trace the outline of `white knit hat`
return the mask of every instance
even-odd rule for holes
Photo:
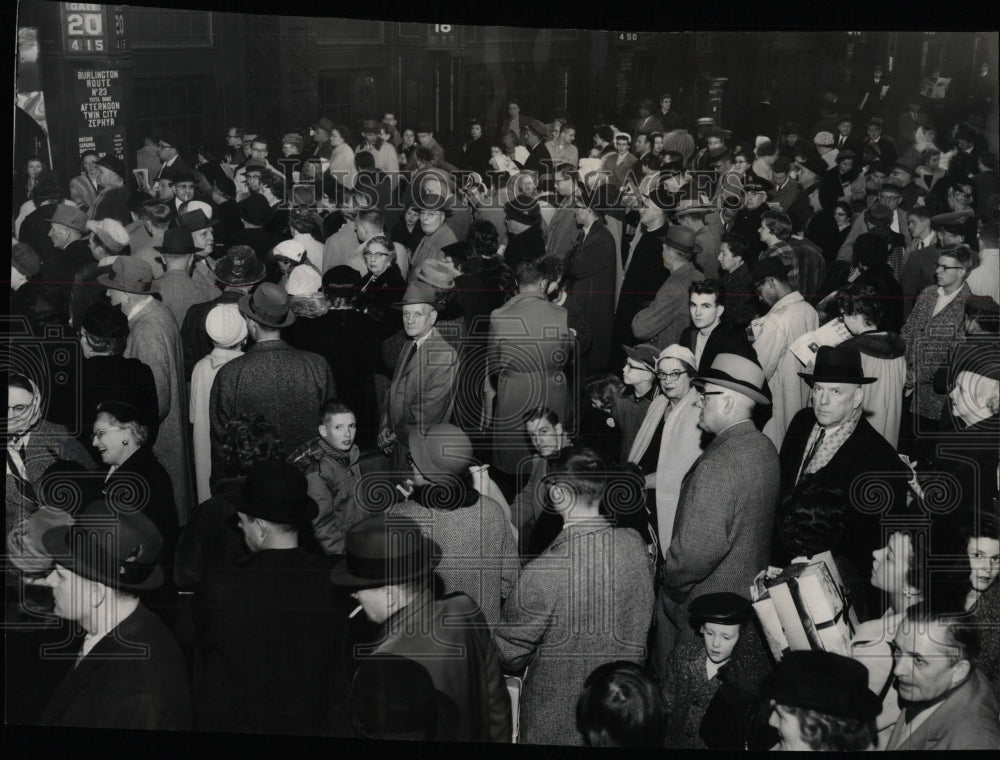
[[[301,263],[305,255],[305,248],[301,243],[294,240],[285,240],[274,247],[274,255],[283,257],[291,260],[297,263]]]
[[[313,267],[306,265],[302,265],[294,268],[290,273],[286,285],[286,290],[289,296],[296,296],[307,295],[319,291],[322,285],[322,277]]]
[[[247,328],[245,320],[236,303],[228,303],[215,306],[209,311],[205,322],[206,332],[216,345],[220,347],[230,347],[243,341],[247,335]]]

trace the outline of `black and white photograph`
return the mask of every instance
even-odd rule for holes
[[[589,747],[696,752],[1000,750],[1000,217],[997,29],[845,28],[862,20],[845,12],[835,26],[711,28],[667,8],[611,7],[599,19],[549,8],[407,8],[296,2],[207,6],[176,0],[127,5],[18,0],[6,28],[14,44],[11,280],[2,354],[7,379],[3,742],[16,757],[105,749],[105,755],[325,751],[445,753],[475,747],[497,757]]]

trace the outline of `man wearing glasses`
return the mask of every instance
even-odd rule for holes
[[[767,566],[770,555],[771,529],[780,491],[780,470],[778,454],[771,442],[757,430],[751,419],[755,406],[770,404],[761,367],[748,358],[723,353],[718,355],[710,368],[692,381],[699,395],[699,427],[714,437],[683,479],[670,546],[666,550],[660,572],[663,596],[661,628],[656,637],[655,668],[661,673],[667,656],[677,644],[694,638],[694,630],[688,625],[690,601],[706,593],[731,592],[746,596],[756,574]]]

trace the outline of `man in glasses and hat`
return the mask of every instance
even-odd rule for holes
[[[227,422],[246,413],[261,413],[278,428],[282,440],[290,451],[312,439],[315,434],[315,410],[336,393],[335,382],[328,362],[320,355],[294,348],[282,340],[281,331],[295,321],[295,314],[291,311],[287,292],[280,285],[264,282],[250,295],[244,295],[238,300],[239,310],[247,321],[248,335],[255,343],[243,356],[232,360],[221,368],[213,384],[211,394],[213,457],[219,456]],[[222,462],[218,471],[213,458],[213,472],[221,472]]]
[[[253,733],[314,735],[321,732],[328,705],[326,700],[335,658],[333,606],[328,572],[321,558],[302,549],[298,532],[319,514],[316,502],[308,495],[306,477],[295,466],[279,460],[264,460],[248,476],[242,490],[231,496],[249,556],[234,566],[207,571],[195,599],[194,616],[200,667],[193,689],[196,727],[201,730]]]
[[[392,306],[402,311],[404,331],[409,339],[404,345],[390,383],[387,408],[382,413],[377,445],[386,454],[393,454],[393,471],[404,472],[410,470],[407,461],[409,435],[414,428],[424,433],[430,425],[448,422],[453,409],[455,383],[458,372],[458,357],[456,351],[441,335],[434,325],[443,306],[437,303],[433,286],[417,280],[408,286],[402,300]]]
[[[781,446],[782,493],[786,496],[805,483],[820,481],[844,490],[852,506],[847,513],[849,538],[845,541],[862,577],[867,577],[872,567],[872,553],[882,545],[881,515],[865,503],[865,496],[877,482],[893,492],[888,504],[905,505],[910,473],[893,448],[870,424],[863,414],[864,386],[878,379],[864,376],[860,353],[855,348],[822,346],[818,350],[812,371],[798,374],[810,386],[812,406],[801,410],[790,421]]]
[[[215,300],[219,291],[213,286],[194,281],[190,275],[193,256],[199,251],[193,241],[192,232],[183,228],[173,228],[167,230],[164,235],[163,245],[154,247],[161,255],[165,263],[165,273],[156,279],[162,300],[172,313],[178,326],[183,324],[187,311],[192,305]]]
[[[688,298],[688,289],[692,282],[704,280],[704,275],[696,269],[693,260],[702,249],[695,241],[695,233],[686,227],[672,225],[661,228],[662,262],[664,267],[670,274],[657,292],[651,304],[637,313],[632,322],[632,331],[637,339],[650,343],[661,349],[678,342],[683,331],[689,325]]]
[[[694,631],[688,626],[690,602],[705,593],[729,592],[747,596],[754,577],[769,564],[772,523],[780,492],[780,468],[778,454],[771,442],[757,430],[751,418],[756,405],[770,405],[762,370],[753,360],[724,352],[718,355],[709,369],[691,382],[700,394],[700,428],[714,437],[683,479],[672,536],[662,564],[660,602],[663,614],[657,621],[665,630],[657,631],[653,665],[662,674],[664,662],[676,644],[694,639]]]
[[[380,628],[373,642],[354,646],[355,659],[362,663],[390,655],[402,656],[421,664],[430,674],[435,689],[448,697],[459,710],[450,738],[459,741],[511,742],[510,702],[497,653],[482,612],[471,598],[459,592],[445,596],[435,593],[435,570],[441,559],[439,547],[411,518],[381,514],[358,523],[346,535],[346,557],[334,568],[330,577],[334,585],[351,591],[367,618]]]
[[[42,725],[100,729],[191,730],[192,724],[185,661],[176,641],[164,623],[141,603],[140,594],[163,586],[164,574],[157,562],[163,541],[155,525],[141,513],[119,511],[105,501],[93,502],[69,523],[54,526],[44,532],[40,541],[55,565],[41,583],[52,589],[56,615],[86,631],[76,664],[50,699],[39,721]]]
[[[120,256],[113,262],[110,273],[98,276],[98,282],[105,286],[113,306],[118,306],[128,319],[129,333],[124,355],[128,358],[136,358],[151,368],[154,376],[159,407],[159,427],[152,449],[171,477],[179,522],[183,527],[193,504],[193,478],[188,411],[187,385],[178,326],[169,308],[152,295],[159,291],[159,284],[154,280],[152,268],[145,261],[129,256]]]

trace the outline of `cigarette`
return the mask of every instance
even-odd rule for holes
[[[349,619],[351,619],[355,617],[358,613],[362,611],[363,607],[363,606],[359,604],[349,615]]]

